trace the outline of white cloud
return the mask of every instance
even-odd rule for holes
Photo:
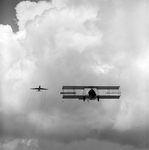
[[[13,136],[17,138],[24,137],[53,139],[65,142],[69,142],[75,140],[84,140],[88,138],[106,139],[124,144],[129,144],[137,147],[147,147],[146,143],[143,145],[140,139],[147,127],[146,117],[148,116],[148,83],[148,48],[146,32],[148,23],[146,19],[145,1],[138,1],[132,5],[130,3],[121,1],[119,3],[104,1],[80,1],[53,1],[52,3],[43,1],[38,3],[27,1],[22,2],[16,6],[16,10],[19,28],[20,29],[15,35],[10,26],[0,26],[0,40],[2,59],[3,75],[2,87],[3,96],[1,101],[3,113],[1,118],[4,132],[8,136]],[[122,95],[120,100],[116,101],[106,101],[83,103],[80,101],[68,101],[61,104],[61,99],[60,90],[63,85],[91,85],[120,85],[122,88]],[[50,89],[45,95],[41,93],[30,93],[29,88],[33,86],[37,86],[40,84]],[[133,141],[126,140],[132,134]],[[42,102],[43,108],[38,109]],[[24,112],[28,106],[28,112]],[[133,10],[128,7],[132,6]],[[36,136],[31,134],[36,133]]]
[[[43,12],[51,8],[53,8],[53,6],[51,5],[52,4],[45,1],[41,1],[37,3],[35,2],[28,1],[24,1],[20,3],[16,6],[16,10],[17,12],[16,16],[18,20],[18,22],[19,30],[23,30],[24,29],[24,25],[25,27],[28,23],[33,21],[36,17],[41,16]]]
[[[39,148],[38,144],[38,140],[34,139],[28,139],[30,140],[26,139],[16,139],[14,140],[7,140],[3,143],[1,143],[0,148],[0,149],[5,150],[37,150],[39,149],[38,146]]]

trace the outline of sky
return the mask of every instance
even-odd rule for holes
[[[31,1],[9,0],[1,2],[2,6],[0,19],[0,63],[1,67],[0,74],[1,91],[0,100],[0,149],[5,150],[90,150],[107,150],[111,149],[118,150],[147,150],[149,147],[149,124],[148,120],[149,116],[149,82],[148,84],[149,76],[149,46],[148,42],[149,38],[149,2],[145,0],[71,0]],[[77,100],[63,100],[60,94],[63,85],[95,85],[102,86],[117,85],[121,87],[121,96],[119,100],[105,100],[85,102]],[[49,89],[47,92],[35,92],[30,90],[31,87],[37,87],[40,85]]]

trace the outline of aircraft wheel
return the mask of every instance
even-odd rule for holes
[[[85,102],[85,96],[83,99],[83,102]]]

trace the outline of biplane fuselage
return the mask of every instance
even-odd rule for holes
[[[86,100],[95,100],[99,101],[99,99],[116,99],[120,98],[120,86],[63,86],[62,88],[62,92],[59,94],[63,94],[63,99],[77,99],[85,101]],[[77,91],[82,91],[82,93],[81,93]]]

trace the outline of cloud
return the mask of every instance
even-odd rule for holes
[[[127,145],[131,145],[135,147],[147,147],[147,131],[148,123],[146,119],[148,116],[148,86],[148,56],[147,29],[148,22],[146,5],[146,1],[139,1],[131,4],[127,1],[92,1],[60,1],[49,2],[42,1],[37,3],[28,1],[20,2],[16,8],[16,15],[18,20],[19,32],[13,33],[11,26],[0,25],[0,34],[2,65],[2,82],[1,114],[0,118],[1,126],[0,132],[4,135],[16,138],[42,139],[60,141],[66,143],[77,141],[85,140],[89,138],[112,141]],[[122,95],[120,100],[105,101],[85,103],[78,101],[69,101],[62,103],[60,93],[62,85],[120,85],[122,90]],[[28,88],[41,85],[50,89],[45,93],[40,93],[30,92]]]
[[[38,144],[38,140],[33,139],[27,140],[29,139],[16,139],[14,140],[10,139],[8,140],[3,143],[1,143],[0,148],[3,150],[37,150],[39,149],[38,146],[39,148]]]

